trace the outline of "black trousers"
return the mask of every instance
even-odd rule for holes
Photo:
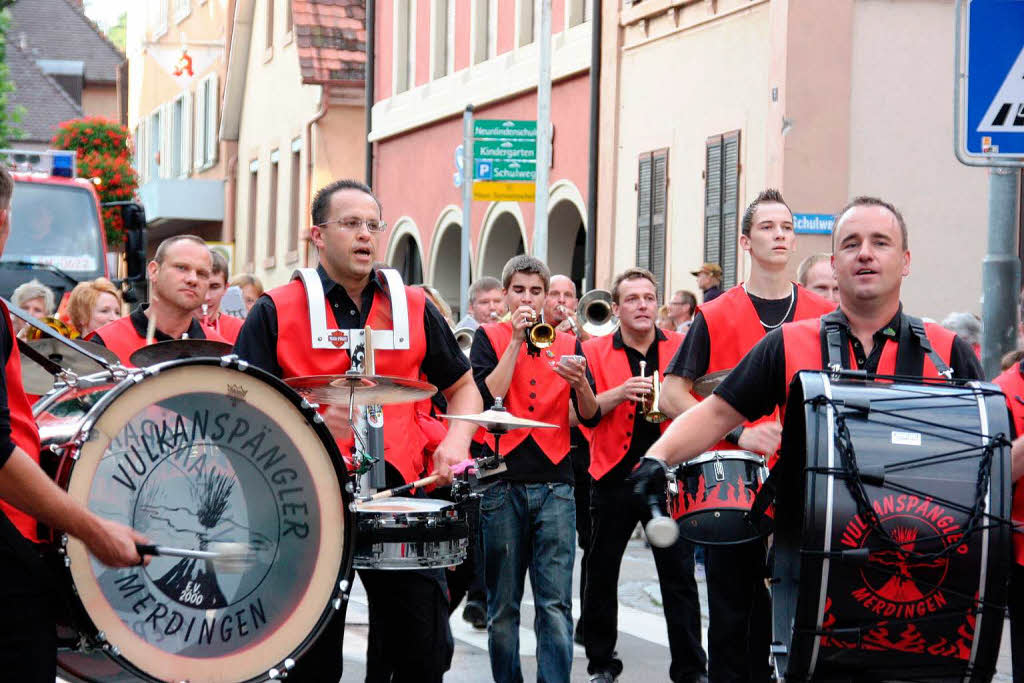
[[[56,624],[55,581],[50,570],[41,559],[36,549],[19,533],[6,516],[0,513],[0,612],[0,668],[4,680],[32,683],[53,683],[56,677]]]
[[[590,459],[589,445],[579,428],[573,428],[571,432],[571,455],[575,481],[574,493],[576,506],[576,520],[577,542],[582,551],[580,585],[580,603],[584,601],[587,582],[587,577],[591,548],[592,524],[590,510],[591,486],[591,478],[589,473]]]
[[[591,485],[591,516],[592,520],[591,555],[588,567],[587,587],[583,605],[584,636],[589,673],[607,671],[617,676],[622,672],[623,662],[614,656],[617,636],[617,587],[622,556],[637,523],[649,521],[650,510],[634,497],[631,485],[625,482],[595,482]],[[660,584],[671,653],[670,677],[674,682],[687,680],[705,671],[706,659],[701,643],[699,598],[694,573],[693,546],[681,538],[670,548],[652,548]]]
[[[371,683],[426,683],[439,682],[450,667],[454,645],[449,623],[447,591],[442,570],[409,571],[359,570],[359,576],[367,592],[369,607],[369,626],[366,682]]]
[[[765,682],[770,680],[771,670],[769,663],[771,632],[771,608],[769,594],[764,582],[765,574],[766,548],[763,540],[758,539],[749,543],[732,546],[706,546],[706,570],[709,610],[709,679],[717,683],[730,683],[738,681]]]
[[[1010,620],[1011,649],[1013,676],[1014,683],[1024,682],[1024,567],[1017,563],[1013,557],[1010,577],[1008,601]]]
[[[335,612],[311,648],[298,659],[294,668],[289,673],[287,680],[291,683],[335,683],[340,680],[343,672],[343,644],[345,623],[348,601],[343,601],[340,609]]]
[[[482,547],[482,532],[480,524],[480,507],[479,498],[471,498],[465,504],[469,535],[466,560],[447,571],[446,577],[449,595],[449,614],[453,613],[457,608],[464,597],[469,601],[481,602],[486,610],[486,589],[484,575],[485,562]]]

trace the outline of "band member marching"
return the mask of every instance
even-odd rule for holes
[[[749,280],[700,306],[681,348],[668,368],[661,401],[672,417],[694,406],[698,399],[690,393],[694,380],[706,374],[731,369],[765,334],[789,321],[817,317],[834,309],[835,305],[791,282],[785,272],[794,250],[795,238],[792,214],[779,192],[771,189],[761,192],[745,210],[741,223],[740,245],[752,257]],[[714,681],[767,681],[770,634],[770,601],[763,580],[765,549],[763,541],[758,540],[733,546],[708,546],[705,550],[709,611],[709,678]],[[736,430],[716,446],[716,450],[749,450],[769,456],[778,448],[781,426],[773,414]]]
[[[234,344],[243,323],[242,319],[223,313],[220,307],[222,299],[227,291],[228,265],[227,260],[219,252],[211,250],[212,267],[208,290],[202,308],[201,322],[205,329],[210,329],[230,343]]]
[[[612,287],[612,310],[621,324],[613,334],[593,338],[582,345],[593,376],[601,417],[591,436],[590,473],[593,477],[590,505],[593,527],[591,552],[583,605],[584,637],[592,682],[611,682],[622,672],[623,662],[616,656],[618,576],[623,553],[637,523],[650,520],[649,508],[632,497],[632,485],[626,479],[632,469],[669,424],[650,422],[644,405],[652,396],[652,373],[662,374],[684,338],[679,334],[656,328],[657,290],[652,272],[634,267],[617,276]],[[700,638],[700,606],[694,572],[693,546],[680,537],[670,548],[653,548],[667,625],[671,655],[670,676],[671,681],[704,681],[706,660]]]
[[[342,330],[392,329],[392,298],[382,274],[372,268],[386,224],[381,221],[381,207],[369,187],[357,181],[339,180],[319,190],[313,202],[311,238],[319,253],[318,279],[323,291],[328,326]],[[448,621],[447,595],[443,569],[407,571],[359,570],[369,601],[367,681],[440,681],[450,662],[454,646]],[[307,291],[299,279],[261,296],[248,314],[234,350],[242,358],[282,378],[347,372],[353,362],[345,348],[313,349]],[[403,287],[408,306],[410,336],[408,350],[376,350],[376,372],[418,380],[422,376],[444,393],[450,414],[479,413],[481,402],[466,360],[442,315],[418,287]],[[414,403],[384,406],[384,450],[388,487],[413,482],[427,468],[423,448],[427,440],[417,425]],[[342,672],[343,606],[319,639],[288,676],[290,681],[337,681]],[[473,424],[453,423],[433,452],[433,472],[451,482],[450,465],[466,460]],[[345,407],[329,406],[323,414],[343,453],[351,452],[353,439]]]
[[[840,309],[819,318],[786,323],[760,340],[707,399],[679,417],[649,451],[632,475],[636,493],[643,496],[664,491],[666,465],[688,461],[710,448],[738,425],[755,422],[785,406],[790,380],[800,370],[820,370],[835,363],[843,368],[864,370],[869,373],[939,378],[947,368],[956,378],[975,379],[982,377],[978,361],[969,344],[937,325],[925,324],[903,313],[900,298],[901,283],[910,271],[910,257],[904,220],[894,206],[877,198],[857,197],[838,214],[833,232],[833,263],[840,291]],[[711,680],[736,680],[731,677],[717,678],[712,673]]]
[[[474,377],[488,408],[501,396],[508,411],[514,415],[557,425],[558,429],[518,429],[504,436],[499,443],[507,468],[498,482],[482,493],[481,510],[488,604],[488,645],[493,679],[499,683],[522,681],[519,653],[520,606],[527,568],[530,572],[536,615],[538,680],[568,682],[572,663],[572,578],[575,545],[573,475],[569,454],[569,406],[573,404],[584,425],[593,420],[599,409],[583,363],[563,356],[583,355],[577,338],[557,332],[549,347],[538,349],[527,343],[529,329],[538,322],[550,279],[548,267],[536,258],[523,255],[512,258],[503,268],[502,281],[511,320],[482,326],[475,335],[471,353]],[[488,433],[484,453],[493,452],[494,440]]]
[[[21,381],[21,362],[7,306],[0,302],[0,354],[5,368],[0,373],[0,500],[3,504],[0,514],[0,661],[5,679],[37,683],[52,683],[56,677],[56,603],[57,585],[50,569],[40,558],[38,549],[25,538],[36,541],[35,520],[64,531],[82,541],[99,561],[111,567],[126,567],[142,563],[134,544],[148,542],[144,536],[126,526],[100,518],[59,488],[39,467],[40,437]],[[12,229],[10,204],[15,182],[7,170],[0,169],[0,255]]]

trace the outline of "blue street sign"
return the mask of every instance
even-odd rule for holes
[[[1024,157],[1024,0],[970,0],[967,11],[966,52],[966,106],[960,115],[963,145],[966,155],[978,157]]]
[[[793,214],[794,222],[794,232],[798,234],[818,234],[829,235],[831,234],[835,216],[828,214],[809,214],[798,213]]]
[[[492,160],[486,159],[476,159],[474,162],[474,179],[479,180],[491,180],[493,177],[494,164]]]

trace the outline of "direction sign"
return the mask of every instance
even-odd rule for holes
[[[962,150],[967,156],[984,158],[999,157],[1024,157],[1024,0],[969,0],[967,14],[965,75],[966,97],[957,124],[961,132]]]
[[[820,234],[829,235],[831,234],[835,216],[830,214],[807,214],[798,213],[793,214],[794,222],[794,232],[797,234]]]
[[[514,161],[474,159],[474,180],[492,180],[509,181],[534,182],[536,178],[536,161]]]
[[[473,137],[478,138],[537,138],[537,126],[536,121],[529,120],[479,119],[474,121],[474,128]]]
[[[517,201],[532,202],[535,198],[535,183],[520,182],[476,181],[473,185],[473,199],[485,201]]]
[[[533,161],[536,157],[536,139],[519,139],[481,140],[474,141],[474,159],[509,160],[524,160]]]

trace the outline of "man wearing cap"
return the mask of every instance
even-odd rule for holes
[[[708,303],[716,298],[722,293],[720,287],[723,270],[718,264],[707,262],[697,271],[691,271],[691,275],[697,276],[698,287],[703,291],[703,303]]]

